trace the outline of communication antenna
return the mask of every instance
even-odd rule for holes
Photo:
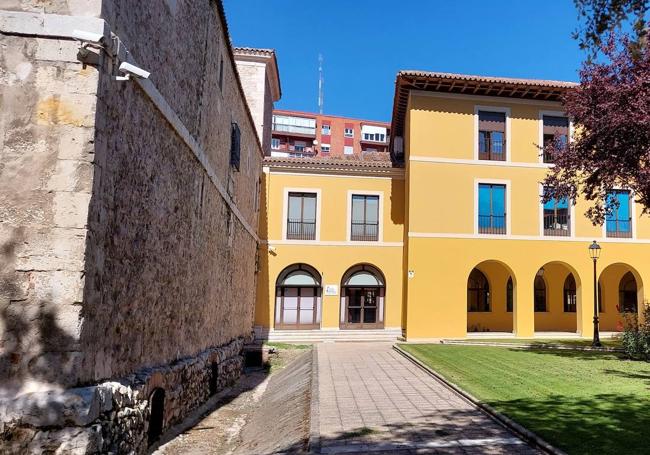
[[[324,94],[324,88],[323,65],[322,67],[323,59],[322,54],[319,53],[319,71],[318,94],[318,104],[319,114],[323,114]]]

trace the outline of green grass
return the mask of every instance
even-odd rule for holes
[[[571,454],[650,454],[650,363],[625,360],[613,353],[560,350],[523,350],[500,347],[439,345],[400,345],[403,349],[414,355],[447,379],[534,432],[552,444]]]
[[[544,346],[555,345],[573,347],[590,347],[592,343],[592,339],[553,339],[533,338],[529,339],[511,338],[504,339],[472,339],[464,340],[473,343],[488,344],[492,343],[511,344],[520,344]],[[621,339],[607,339],[601,339],[601,343],[604,347],[615,348],[621,347]]]

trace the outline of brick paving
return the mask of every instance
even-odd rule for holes
[[[319,448],[321,453],[370,453],[374,454],[389,453],[507,454],[534,454],[539,453],[509,431],[485,415],[473,405],[414,365],[398,353],[387,343],[326,343],[317,345],[319,404]]]

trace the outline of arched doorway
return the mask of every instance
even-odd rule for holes
[[[600,329],[604,332],[615,332],[624,330],[627,320],[637,315],[639,310],[639,303],[644,301],[643,283],[639,274],[631,265],[623,263],[613,263],[603,269],[599,276],[600,300]]]
[[[576,333],[578,329],[578,320],[577,315],[580,303],[579,295],[580,279],[575,269],[564,262],[554,261],[545,264],[539,269],[534,278],[534,288],[535,332],[559,332]]]
[[[507,265],[497,260],[487,260],[476,265],[469,273],[467,280],[467,333],[486,332],[499,332],[512,333],[514,324],[513,316],[516,281],[513,273]]]
[[[379,270],[371,265],[364,264],[352,267],[344,274],[342,282],[340,325],[341,329],[375,329],[384,327],[385,279]]]
[[[304,264],[294,264],[284,269],[277,278],[276,287],[275,328],[295,330],[316,329],[320,327],[321,305],[321,278],[319,273],[311,266]]]

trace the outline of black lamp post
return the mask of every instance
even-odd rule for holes
[[[600,340],[599,335],[599,312],[598,303],[597,280],[597,261],[599,257],[601,252],[601,248],[599,244],[594,240],[592,244],[589,247],[589,254],[593,261],[594,294],[594,319],[593,317],[594,330],[592,346],[597,347],[602,347]]]

